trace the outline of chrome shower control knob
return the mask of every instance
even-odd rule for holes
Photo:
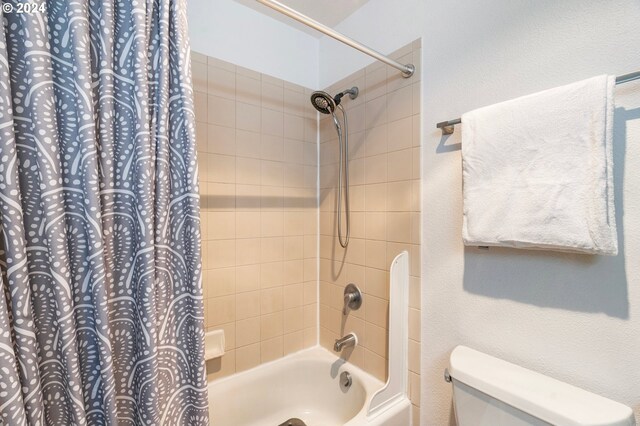
[[[362,303],[362,294],[358,287],[355,284],[351,283],[346,286],[344,293],[344,309],[343,311],[345,315],[348,309],[352,310],[356,310],[360,308]]]

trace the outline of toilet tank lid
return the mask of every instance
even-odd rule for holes
[[[633,411],[627,406],[541,374],[463,346],[458,346],[451,352],[449,372],[454,381],[459,381],[488,395],[535,417],[555,425],[588,426],[633,426],[635,422]]]

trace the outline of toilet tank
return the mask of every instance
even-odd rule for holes
[[[631,426],[636,425],[633,412],[629,407],[552,378],[521,367],[463,346],[457,346],[451,354],[449,372],[453,386],[455,415],[459,426],[528,426],[532,425],[585,426]]]

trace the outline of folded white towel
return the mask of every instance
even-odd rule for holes
[[[610,76],[601,76],[472,111],[462,116],[462,144],[464,196],[463,240],[466,245],[481,246],[503,246],[585,252],[596,254],[617,255],[617,243],[613,183],[612,156],[613,92],[616,78]]]

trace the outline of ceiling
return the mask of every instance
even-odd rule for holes
[[[333,27],[342,21],[366,3],[369,0],[277,0],[281,3],[329,27]],[[308,27],[261,4],[255,0],[234,0],[237,2],[253,9],[318,38],[322,37],[321,33]]]

